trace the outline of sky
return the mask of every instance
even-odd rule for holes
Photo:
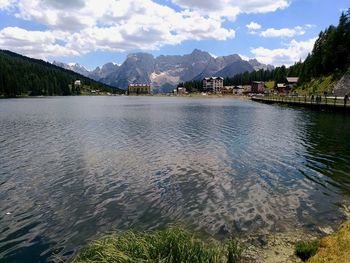
[[[151,53],[155,56],[164,55],[178,55],[189,54],[195,49],[206,51],[215,56],[238,54],[246,59],[255,58],[263,63],[275,65],[290,65],[297,61],[304,59],[311,50],[319,32],[331,25],[337,25],[341,13],[350,7],[350,0],[218,0],[214,1],[202,0],[0,0],[0,48],[52,62],[54,60],[67,63],[76,62],[91,70],[108,62],[122,63],[130,53],[141,52]]]

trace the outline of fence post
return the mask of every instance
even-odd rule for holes
[[[344,107],[346,107],[347,106],[347,102],[348,98],[349,98],[347,94],[344,96]]]

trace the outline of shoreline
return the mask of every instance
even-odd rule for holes
[[[0,96],[0,99],[13,99],[34,98],[41,98],[62,97],[133,97],[131,98],[140,97],[149,97],[170,98],[206,98],[210,99],[213,98],[232,99],[251,100],[251,97],[246,96],[228,95],[214,95],[216,94],[208,95],[203,95],[195,93],[191,93],[193,94],[183,95],[172,95],[158,94],[140,95],[136,95],[114,94],[110,94],[112,95],[104,94],[97,95],[95,94],[71,95],[56,95],[48,96],[50,95],[37,96],[33,96],[25,95],[21,96],[11,97]]]
[[[338,222],[336,226],[319,226],[317,230],[313,231],[301,227],[286,229],[276,232],[270,231],[263,233],[252,233],[245,236],[238,237],[239,242],[244,248],[241,261],[236,261],[238,262],[271,263],[280,263],[284,262],[299,263],[304,262],[295,255],[295,245],[299,242],[307,242],[315,240],[320,240],[321,247],[316,254],[315,258],[325,257],[329,256],[329,252],[330,248],[322,244],[329,239],[336,239],[340,231],[347,231],[350,239],[350,205],[346,204],[341,209],[348,218],[342,222]],[[99,242],[109,235],[123,235],[128,233],[132,235],[142,233],[152,234],[158,231],[164,231],[164,230],[147,230],[135,232],[127,230],[123,231],[103,234],[98,238],[90,242],[82,248],[75,252],[69,262],[81,262],[76,260],[92,244]],[[229,236],[223,240],[219,240],[212,236],[205,234],[203,235],[197,231],[191,229],[188,233],[192,235],[192,237],[197,239],[207,245],[216,244],[219,246],[223,246],[230,238]],[[312,257],[309,259],[311,263],[324,262],[331,262],[336,263],[339,261],[318,261]],[[168,226],[165,230],[171,229],[173,225]],[[350,248],[346,252],[350,255]],[[336,240],[332,243],[338,245]],[[186,228],[182,228],[187,232]],[[235,238],[238,236],[232,236]]]

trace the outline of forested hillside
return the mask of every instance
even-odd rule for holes
[[[275,81],[275,83],[284,83],[287,76],[294,76],[299,77],[299,87],[309,82],[313,79],[331,75],[333,80],[336,80],[340,78],[349,70],[350,64],[350,8],[347,12],[342,14],[339,20],[339,24],[336,26],[329,26],[325,31],[321,31],[312,51],[305,60],[304,62],[299,61],[290,67],[283,66],[277,67],[272,70],[261,70],[250,72],[241,73],[224,80],[224,85],[246,85],[254,81]],[[193,81],[181,84],[190,90],[193,88],[197,88],[201,89],[201,83],[199,82]]]
[[[0,50],[0,96],[12,97],[29,95],[32,96],[45,95],[49,96],[56,95],[70,95],[77,92],[72,91],[72,87],[75,80],[81,80],[83,87],[88,87],[91,89],[98,89],[104,92],[119,93],[123,91],[92,80],[74,72],[60,68],[44,61],[30,58],[8,51]]]

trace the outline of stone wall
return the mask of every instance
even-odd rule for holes
[[[342,97],[346,95],[346,94],[350,96],[350,74],[348,73],[343,76],[334,87],[334,95],[340,97]]]

